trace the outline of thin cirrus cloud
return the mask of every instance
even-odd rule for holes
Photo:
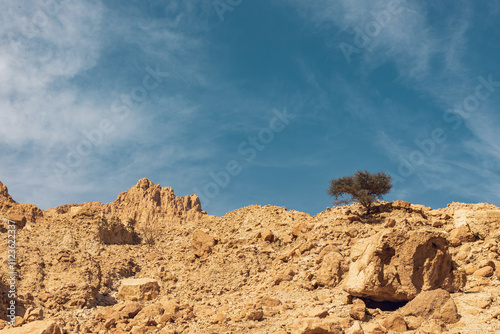
[[[431,190],[448,188],[450,193],[457,191],[468,194],[462,197],[470,200],[486,198],[480,195],[484,193],[491,202],[500,200],[498,177],[492,177],[499,168],[498,129],[498,115],[492,110],[500,98],[500,94],[491,96],[487,101],[482,102],[476,114],[461,120],[461,126],[458,130],[450,128],[451,124],[443,122],[444,115],[453,111],[454,105],[463,103],[465,98],[474,92],[479,76],[486,77],[499,68],[491,62],[479,64],[472,59],[488,51],[470,47],[471,30],[473,25],[478,24],[477,7],[471,1],[462,1],[451,6],[426,2],[345,0],[333,2],[323,1],[308,3],[296,1],[295,5],[305,18],[324,34],[331,30],[331,23],[345,32],[343,41],[355,46],[356,29],[363,29],[367,23],[374,20],[376,13],[388,8],[389,3],[398,4],[400,10],[380,32],[370,40],[368,47],[352,55],[352,63],[358,76],[366,78],[385,64],[396,64],[399,83],[425,98],[427,105],[433,112],[429,114],[427,122],[421,123],[415,122],[405,123],[406,117],[399,117],[400,123],[397,127],[406,128],[414,137],[392,137],[393,130],[381,126],[377,132],[377,145],[394,162],[393,173],[398,175],[398,166],[402,159],[408,160],[412,152],[419,149],[415,144],[415,140],[422,141],[431,137],[431,130],[442,127],[449,139],[442,144],[436,144],[436,151],[429,156],[425,155],[423,162],[417,165],[410,178],[402,178],[400,193],[407,195],[413,192],[409,188]],[[349,100],[355,101],[354,108],[360,117],[370,117],[370,113],[362,110],[369,110],[373,113],[384,114],[380,107],[362,99],[367,94],[360,92],[357,81],[348,88],[345,94],[362,97]],[[473,168],[478,159],[481,168]],[[482,13],[491,10],[482,8]],[[483,191],[474,191],[474,186],[479,189]],[[487,16],[484,21],[492,21]],[[498,74],[493,81],[498,81]],[[499,86],[496,93],[500,93]]]
[[[126,173],[120,166],[108,165],[106,172],[110,176],[107,181],[93,179],[104,169],[103,161],[114,155],[118,160],[130,154],[124,148],[130,142],[147,142],[156,130],[160,135],[170,126],[170,138],[174,137],[174,129],[168,123],[160,129],[150,121],[144,109],[158,98],[152,91],[148,100],[134,105],[126,117],[113,119],[112,105],[122,103],[120,98],[142,83],[148,67],[164,71],[167,64],[174,68],[182,68],[183,72],[170,71],[169,75],[190,82],[203,82],[202,73],[195,68],[196,62],[191,62],[193,67],[174,67],[181,57],[190,57],[200,49],[196,40],[168,27],[174,20],[128,17],[125,9],[121,18],[114,16],[115,12],[100,1],[66,1],[44,2],[37,7],[27,1],[6,1],[2,3],[0,35],[5,46],[0,52],[0,134],[2,158],[2,178],[6,178],[12,193],[22,200],[34,202],[44,208],[65,203],[69,197],[74,201],[91,200],[91,194],[102,193],[102,183],[108,183],[117,193],[123,190],[123,185],[112,184],[109,167],[117,167],[114,171]],[[114,131],[104,136],[102,144],[94,146],[89,156],[84,156],[75,168],[70,167],[62,180],[54,171],[59,163],[68,166],[67,155],[86,139],[85,134],[99,129],[99,124],[104,118],[111,119]],[[137,58],[123,67],[119,60],[115,66],[104,59],[109,51],[120,52],[121,46],[112,44],[117,41],[136,50]],[[159,101],[164,108],[162,112],[173,118],[189,110],[181,97],[163,97],[169,102]],[[166,148],[161,157],[174,162],[172,149]],[[130,68],[137,69],[126,77],[127,83],[118,82]],[[162,44],[161,53],[149,47]],[[134,165],[132,157],[123,164]],[[169,85],[165,77],[164,87]],[[177,154],[176,159],[184,157]]]

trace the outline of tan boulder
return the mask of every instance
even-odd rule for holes
[[[450,291],[456,291],[465,284],[465,274],[457,270],[448,251],[447,239],[443,233],[427,230],[421,230],[408,232],[395,229],[386,229],[368,238],[361,240],[352,247],[351,252],[352,263],[344,280],[344,290],[354,296],[365,297],[378,301],[407,301],[413,299],[419,292],[439,288],[444,288]]]
[[[327,308],[319,306],[317,306],[305,312],[307,317],[314,318],[314,317],[321,318],[326,318],[329,314],[329,312]]]
[[[141,309],[139,313],[133,318],[133,324],[141,326],[156,326],[162,320],[160,320],[163,313],[164,312],[159,303],[149,305]]]
[[[494,271],[496,269],[496,265],[494,261],[486,259],[484,259],[479,262],[479,267],[482,268],[488,266],[492,267]]]
[[[241,316],[245,319],[248,320],[258,321],[262,319],[264,315],[262,304],[258,303],[250,303],[252,304],[247,304],[243,310],[240,315]]]
[[[343,273],[343,265],[344,259],[342,255],[338,252],[330,252],[323,256],[320,267],[316,273],[316,278],[318,285],[323,286],[334,287],[338,285],[342,279]]]
[[[21,229],[25,226],[27,221],[26,217],[22,214],[21,214],[15,213],[17,214],[9,214],[9,218],[8,219],[15,222],[16,229]]]
[[[276,307],[282,304],[282,303],[279,299],[270,297],[268,296],[267,296],[260,298],[260,300],[259,300],[262,305],[268,307]]]
[[[424,323],[421,326],[416,332],[416,334],[440,334],[446,332],[447,329],[445,324],[440,320],[435,319],[432,319],[428,320]]]
[[[387,330],[378,323],[376,322],[371,322],[366,324],[365,323],[362,327],[365,334],[386,334],[387,332]]]
[[[304,223],[298,223],[294,225],[291,232],[292,236],[297,237],[307,232],[308,228]]]
[[[353,325],[344,332],[347,334],[364,334],[364,332],[361,325],[359,321],[355,321]]]
[[[228,319],[228,311],[229,307],[228,305],[224,305],[218,309],[213,317],[213,323],[223,323],[227,321]]]
[[[321,263],[324,257],[328,254],[334,252],[340,253],[340,249],[337,246],[330,244],[322,248],[322,249],[317,256],[315,261],[316,261],[317,264]]]
[[[467,265],[465,268],[464,267],[466,275],[471,275],[479,269],[478,267],[472,264]]]
[[[136,234],[133,227],[130,224],[124,225],[117,217],[113,217],[109,219],[100,219],[98,227],[98,235],[100,240],[105,244],[134,244]]]
[[[273,242],[275,239],[275,237],[272,231],[271,230],[267,230],[263,232],[261,237],[263,241]]]
[[[332,319],[324,318],[326,319],[312,318],[303,318],[301,319],[297,319],[292,326],[292,334],[339,334],[343,333],[342,327],[338,323],[337,319]]]
[[[48,319],[50,320],[42,320],[31,322],[22,326],[2,330],[2,333],[7,334],[62,334],[63,332],[61,328],[57,324],[55,321]]]
[[[457,312],[457,308],[455,303],[448,292],[442,289],[437,289],[435,290],[422,292],[411,301],[397,311],[403,316],[406,317],[410,316],[419,317],[423,319],[436,319],[441,320],[445,323],[455,323],[459,321],[459,316]]]
[[[204,232],[200,230],[195,230],[193,234],[193,238],[191,246],[193,251],[196,256],[201,257],[207,254],[211,253],[212,249],[217,243],[215,238]]]
[[[458,240],[461,242],[471,242],[475,240],[474,236],[470,230],[468,225],[466,224],[458,227],[452,230],[449,235],[449,238]]]
[[[494,269],[493,268],[489,266],[486,266],[482,268],[477,270],[473,273],[473,276],[478,277],[490,277],[493,275],[494,271]]]
[[[175,299],[171,299],[167,297],[163,297],[162,299],[161,297],[160,303],[166,314],[169,314],[174,315],[179,312],[180,308],[180,304],[179,300]]]
[[[407,327],[406,323],[404,319],[401,315],[397,314],[393,314],[379,322],[381,323],[379,324],[381,325],[386,329],[390,331],[395,332],[401,333],[407,331]]]
[[[360,299],[356,298],[353,302],[353,303],[350,309],[349,314],[353,319],[361,321],[365,321],[366,319],[366,306],[364,302]]]
[[[121,281],[121,285],[118,291],[116,298],[120,300],[135,301],[145,301],[154,299],[158,296],[160,288],[157,281],[153,279],[147,278],[131,278],[129,279],[124,279]]]
[[[135,317],[139,312],[142,308],[142,306],[139,302],[133,301],[132,302],[128,302],[124,304],[118,306],[116,309],[120,314],[121,318],[125,318],[126,319]]]
[[[292,281],[296,273],[292,268],[288,268],[277,274],[273,277],[273,282],[275,285],[279,285],[281,282],[285,282]]]

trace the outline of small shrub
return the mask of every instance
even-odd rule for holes
[[[146,244],[148,249],[148,254],[156,243],[156,231],[153,227],[151,222],[148,220],[147,222],[143,223],[139,229],[141,236],[142,241]]]

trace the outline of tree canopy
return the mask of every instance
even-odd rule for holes
[[[330,180],[330,186],[327,192],[330,196],[335,197],[334,205],[347,204],[356,201],[364,206],[369,214],[372,206],[372,205],[376,199],[380,199],[392,189],[392,179],[389,174],[382,172],[372,174],[366,170],[363,171],[359,170],[352,176],[346,176],[336,179]]]

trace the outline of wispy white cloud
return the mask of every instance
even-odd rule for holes
[[[479,68],[473,64],[468,64],[465,60],[469,42],[466,36],[470,29],[474,13],[471,3],[462,1],[455,7],[453,13],[440,5],[423,2],[397,1],[387,1],[343,0],[334,2],[325,0],[312,2],[293,1],[300,14],[325,35],[331,31],[332,24],[342,31],[340,42],[346,42],[362,51],[358,53],[353,53],[353,62],[349,65],[356,68],[360,76],[367,76],[375,69],[387,62],[395,64],[398,70],[400,83],[421,94],[435,103],[435,107],[444,114],[446,110],[463,101],[478,85],[477,76],[486,75],[492,70]],[[490,182],[481,189],[486,193],[495,193],[491,190],[500,185],[498,178],[492,177],[500,162],[498,128],[498,119],[491,110],[491,104],[499,99],[492,96],[491,101],[481,102],[481,112],[467,119],[464,123],[474,137],[470,140],[439,145],[440,151],[425,159],[423,163],[415,169],[415,174],[426,189],[450,187],[457,190],[462,186],[472,193],[472,187],[467,187],[464,182],[451,181],[449,175],[473,175],[480,178],[488,174]],[[399,140],[391,137],[388,133],[382,132],[378,139],[378,144],[397,166],[402,158],[407,159],[416,148],[412,140],[408,143],[407,138]],[[361,49],[358,42],[362,40],[359,32],[364,31],[381,11],[387,10],[391,4],[397,4],[398,11],[380,31],[368,40],[366,48]],[[348,85],[354,109],[361,113],[360,117],[369,117],[369,111],[375,111],[376,107],[368,100],[358,97],[367,96],[354,85]],[[454,160],[458,153],[463,151],[480,160],[488,160],[481,168],[472,169]],[[430,16],[432,11],[446,14],[438,27]],[[413,123],[412,127],[433,128],[430,124],[418,124]],[[337,52],[341,52],[337,45],[330,44],[337,48]],[[442,126],[439,122],[434,128]],[[495,200],[500,200],[497,193]]]
[[[172,164],[188,157],[186,152],[203,157],[203,152],[188,149],[180,138],[173,144],[173,139],[179,132],[183,114],[191,114],[195,107],[187,105],[185,98],[166,92],[157,104],[177,120],[155,123],[148,111],[150,101],[135,105],[125,118],[111,118],[115,130],[105,136],[101,144],[92,147],[90,155],[81,157],[82,161],[61,180],[54,173],[55,163],[65,164],[68,153],[76,150],[79,144],[86,140],[85,133],[98,129],[100,122],[112,114],[112,104],[122,104],[121,96],[130,93],[133,88],[143,83],[145,68],[159,66],[163,72],[170,66],[169,80],[185,81],[199,85],[205,81],[197,61],[201,42],[189,34],[201,30],[201,24],[188,26],[195,21],[189,16],[200,11],[190,0],[176,7],[165,7],[165,13],[176,17],[166,19],[140,18],[142,16],[120,17],[99,0],[42,2],[38,7],[27,1],[3,1],[0,16],[0,39],[5,47],[0,50],[0,150],[2,157],[0,177],[9,187],[18,200],[33,202],[43,207],[58,203],[63,204],[70,198],[81,198],[86,194],[103,192],[103,175],[127,175],[130,171],[111,165],[104,166],[99,160],[116,154],[118,146],[127,155],[122,146],[128,142],[155,144],[155,132],[167,140],[156,157]],[[130,82],[117,82],[112,78],[95,78],[93,88],[75,82],[99,65],[104,52],[115,42],[123,43],[128,37],[128,44],[136,45],[139,61],[129,67],[142,67],[143,73]],[[105,79],[112,84],[103,91],[95,92]],[[190,66],[180,66],[182,60],[188,58]],[[130,160],[140,160],[139,149]],[[120,73],[127,72],[127,68],[117,68]],[[45,2],[53,7],[43,7]]]

